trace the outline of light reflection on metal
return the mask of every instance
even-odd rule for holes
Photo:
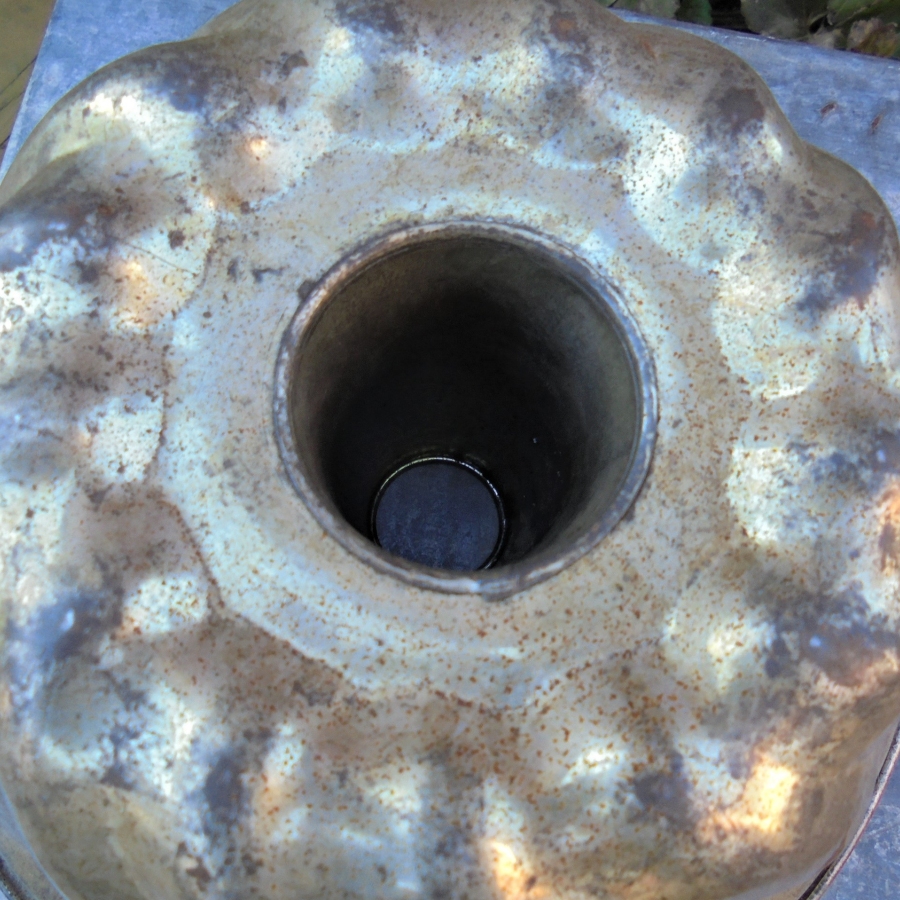
[[[797,897],[859,825],[898,715],[900,423],[897,238],[885,207],[856,173],[798,140],[758,79],[729,53],[682,34],[623,24],[590,3],[526,1],[485,4],[343,0],[335,3],[250,2],[229,11],[194,41],[150,50],[110,67],[76,90],[33,135],[0,190],[0,328],[2,398],[3,781],[42,864],[72,898],[307,897],[676,898]],[[277,349],[302,294],[362,242],[398,229],[474,220],[549,236],[616,286],[651,350],[659,387],[659,426],[652,473],[629,515],[601,542],[552,578],[498,603],[420,588],[372,568],[325,533],[284,477],[270,414]],[[31,871],[22,892],[52,896],[54,888]]]

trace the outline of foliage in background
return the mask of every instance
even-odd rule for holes
[[[599,0],[605,5],[706,25],[715,25],[782,38],[800,40],[831,48],[846,49],[878,56],[900,58],[900,0]]]

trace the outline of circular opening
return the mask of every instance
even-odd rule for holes
[[[425,587],[503,595],[519,590],[573,562],[612,528],[633,500],[647,471],[654,432],[654,395],[649,358],[633,322],[610,288],[567,250],[519,228],[456,223],[408,230],[369,244],[340,263],[310,292],[287,332],[278,361],[275,419],[281,452],[293,484],[325,528],[350,549],[378,567]]]
[[[380,547],[409,561],[436,568],[463,571],[486,569],[493,565],[501,550],[506,528],[505,510],[498,491],[485,474],[469,463],[447,457],[424,457],[405,464],[389,475],[377,492],[372,507],[369,532]]]

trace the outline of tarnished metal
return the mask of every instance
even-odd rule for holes
[[[899,715],[900,397],[897,326],[898,244],[888,212],[862,177],[797,138],[757,77],[730,54],[685,34],[624,24],[590,3],[501,0],[491,4],[347,1],[335,3],[244,3],[220,17],[195,40],[134,55],[90,79],[38,128],[0,188],[3,416],[3,782],[41,864],[69,898],[294,897],[711,898],[798,897],[860,824]],[[653,467],[629,513],[601,540],[550,577],[502,600],[420,586],[370,564],[324,529],[288,479],[275,438],[276,361],[302,297],[361,245],[400,230],[471,223],[532,233],[557,245],[614,289],[650,351],[659,397]],[[22,893],[53,897],[57,888],[12,847],[4,853]]]

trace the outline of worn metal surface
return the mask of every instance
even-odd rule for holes
[[[887,210],[852,170],[800,143],[758,79],[723,52],[665,30],[629,28],[590,4],[480,4],[470,18],[434,3],[239,6],[216,25],[221,35],[129,60],[84,85],[21,153],[3,186],[4,438],[5,784],[44,863],[71,897],[291,896],[714,897],[797,895],[859,823],[897,716],[897,243]],[[270,416],[275,354],[301,287],[370,235],[400,224],[486,217],[547,233],[574,249],[620,288],[656,359],[661,420],[653,471],[628,520],[563,574],[502,603],[419,590],[373,571],[322,533],[281,474]]]
[[[700,35],[739,55],[761,75],[794,128],[803,139],[849,163],[866,177],[884,199],[897,221],[900,217],[900,171],[895,164],[895,149],[900,141],[900,62],[839,51],[826,50],[808,45],[681,23],[666,23],[668,27]],[[646,17],[619,13],[630,20],[647,21]]]

